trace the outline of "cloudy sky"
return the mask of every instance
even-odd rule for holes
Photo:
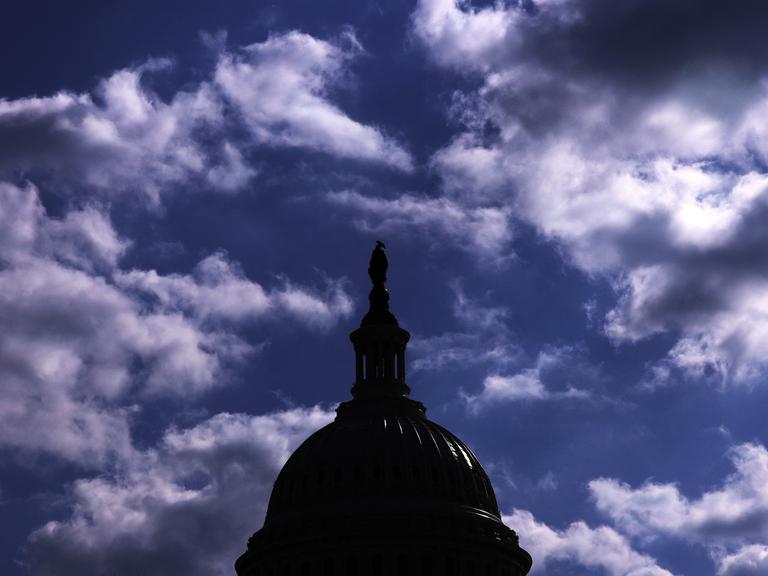
[[[6,10],[0,22],[0,543],[0,574],[229,575],[251,532],[260,528],[273,477],[299,441],[332,418],[335,404],[348,397],[354,370],[348,335],[367,308],[367,260],[376,238],[388,244],[392,307],[411,334],[409,384],[432,418],[468,441],[492,477],[505,519],[533,555],[535,576],[764,575],[768,573],[768,75],[768,6],[764,1],[654,0],[526,0],[490,3],[450,0],[185,2],[26,2]]]

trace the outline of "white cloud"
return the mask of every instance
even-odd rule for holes
[[[432,168],[442,177],[444,191],[451,196],[471,203],[487,201],[497,196],[497,191],[505,186],[509,185],[509,160],[499,148],[486,146],[465,134],[458,137],[434,154],[431,161]]]
[[[529,369],[511,376],[488,375],[483,382],[483,389],[480,396],[467,396],[466,401],[471,406],[502,401],[509,401],[531,399],[543,399],[547,397],[548,393],[539,379],[538,369]]]
[[[472,8],[468,2],[461,3],[461,7],[455,0],[422,0],[417,5],[412,18],[414,32],[417,38],[430,47],[430,56],[438,63],[444,66],[485,70],[501,57],[500,48],[506,48],[508,42],[514,47],[515,39],[513,27],[518,18],[517,11],[503,8],[497,5],[480,9]]]
[[[412,16],[412,30],[417,39],[428,48],[428,54],[437,64],[467,72],[484,73],[492,72],[516,62],[525,55],[521,53],[526,37],[526,28],[535,25],[535,19],[530,16],[533,11],[540,21],[566,24],[579,22],[580,16],[577,2],[570,0],[537,0],[526,7],[518,3],[497,3],[481,8],[475,8],[469,0],[419,0]]]
[[[234,559],[245,550],[249,535],[261,527],[273,480],[292,450],[309,434],[332,419],[332,413],[316,407],[290,410],[258,416],[221,413],[187,430],[168,429],[157,446],[123,459],[114,474],[75,481],[71,491],[71,510],[68,519],[49,522],[29,536],[26,559],[31,573],[36,575],[85,573],[231,575]]]
[[[184,311],[201,320],[242,322],[277,314],[287,315],[308,325],[323,328],[331,327],[341,318],[348,318],[353,310],[352,300],[344,290],[342,281],[329,281],[324,293],[297,286],[285,281],[283,287],[267,292],[261,285],[246,278],[242,271],[222,253],[216,253],[200,261],[191,275],[172,274],[163,276],[154,271],[134,270],[116,275],[116,283],[122,288],[146,293],[156,299],[160,309],[166,312]]]
[[[236,106],[256,140],[269,145],[307,148],[343,157],[384,163],[408,171],[413,167],[410,155],[395,141],[387,137],[377,128],[359,123],[348,116],[329,100],[328,93],[331,86],[339,83],[344,72],[344,65],[360,48],[353,36],[346,39],[354,48],[346,50],[337,45],[294,31],[245,47],[239,55],[225,54],[219,62],[215,74],[215,81],[229,100]]]
[[[92,206],[68,212],[62,220],[50,220],[46,222],[43,239],[48,243],[48,250],[66,262],[82,267],[102,266],[113,269],[130,245],[130,241],[118,236],[112,225],[108,215],[104,212]]]
[[[759,576],[768,573],[768,546],[757,544],[742,546],[733,554],[726,555],[720,559],[718,569],[718,576]]]
[[[92,462],[129,447],[127,412],[130,406],[126,396],[137,380],[144,383],[146,390],[161,393],[196,393],[216,385],[222,357],[242,354],[248,345],[233,342],[222,334],[202,332],[181,315],[145,314],[132,300],[101,278],[45,260],[37,260],[0,272],[0,317],[4,326],[14,326],[0,336],[0,378],[4,382],[0,394],[0,443],[27,449],[50,451],[67,459]]]
[[[477,415],[485,409],[505,402],[576,399],[593,399],[593,394],[586,387],[594,386],[601,378],[598,369],[585,362],[578,350],[570,347],[549,347],[540,352],[533,367],[523,369],[514,374],[508,375],[493,373],[486,376],[483,382],[481,391],[475,395],[461,391],[460,395],[470,414]]]
[[[156,271],[134,270],[117,274],[116,283],[123,288],[151,295],[160,309],[186,311],[201,319],[223,319],[233,321],[239,321],[265,315],[271,306],[270,298],[260,284],[248,280],[240,270],[230,262],[223,253],[216,253],[200,261],[191,275],[181,274],[160,275]]]
[[[590,160],[562,142],[540,156],[557,175],[548,179],[546,170],[527,182],[532,185],[531,192],[521,203],[526,213],[546,234],[565,244],[574,263],[586,271],[613,275],[620,300],[606,318],[606,333],[617,342],[633,341],[669,330],[681,329],[683,338],[671,352],[668,361],[690,374],[713,370],[721,382],[755,382],[763,372],[763,358],[768,346],[764,329],[768,284],[759,255],[763,242],[752,227],[764,217],[768,176],[750,171],[743,174],[721,173],[705,163],[688,164],[662,159],[641,163]]]
[[[470,206],[494,203],[502,209],[507,206],[557,244],[568,261],[589,274],[605,276],[614,284],[620,300],[606,319],[606,332],[617,344],[675,330],[682,336],[664,363],[688,376],[715,375],[718,382],[756,384],[764,380],[768,342],[765,329],[768,282],[764,257],[768,244],[762,230],[768,217],[768,176],[765,172],[768,92],[761,79],[736,88],[691,74],[666,83],[649,82],[645,92],[632,91],[621,74],[605,70],[583,34],[572,34],[593,24],[584,18],[598,18],[590,2],[538,2],[536,10],[501,4],[479,9],[455,0],[421,0],[413,14],[414,34],[437,64],[477,75],[478,89],[455,97],[451,113],[465,128],[432,157],[431,164],[443,180],[443,189],[455,202]],[[577,43],[568,63],[541,46],[554,40]]]
[[[352,312],[352,303],[340,281],[327,280],[324,290],[312,290],[283,281],[271,292],[246,278],[236,265],[219,253],[204,259],[190,275],[161,276],[152,271],[122,271],[117,265],[129,243],[118,235],[107,216],[94,206],[71,210],[58,219],[49,217],[33,185],[19,187],[0,182],[0,325],[11,328],[0,332],[0,445],[28,451],[44,451],[74,462],[93,465],[132,451],[130,422],[140,400],[152,395],[192,398],[228,382],[227,366],[232,366],[259,349],[238,336],[239,325],[278,314],[313,328],[326,329]]]
[[[222,147],[221,162],[210,169],[206,176],[208,183],[215,188],[225,192],[235,192],[241,190],[257,175],[258,171],[254,168],[248,165],[240,150],[230,142],[225,141]]]
[[[276,307],[285,313],[312,326],[321,327],[328,327],[333,325],[340,319],[349,318],[354,310],[354,306],[351,297],[345,292],[342,282],[334,281],[329,283],[328,287],[322,295],[303,287],[286,282],[284,286],[276,290],[271,294],[276,303]]]
[[[140,66],[121,69],[100,81],[93,93],[60,92],[50,96],[0,100],[0,177],[9,180],[20,177],[45,178],[62,190],[82,195],[84,188],[110,195],[125,193],[143,195],[155,206],[160,204],[162,196],[186,184],[231,193],[245,188],[258,173],[243,152],[257,150],[259,145],[308,148],[334,156],[382,163],[403,170],[411,170],[413,160],[404,148],[375,127],[352,120],[330,100],[329,91],[343,82],[349,60],[361,49],[352,36],[347,37],[349,49],[297,32],[291,32],[246,47],[238,54],[221,52],[211,78],[164,98],[149,89],[147,78],[172,66],[168,60],[151,60]],[[232,109],[246,120],[248,134],[236,142]]]
[[[473,394],[461,389],[458,395],[469,413],[476,416],[488,408],[508,402],[576,399],[603,400],[589,390],[600,384],[602,377],[599,369],[584,358],[583,351],[576,347],[544,347],[532,361],[518,344],[509,324],[509,311],[506,307],[490,305],[466,294],[460,282],[456,281],[451,285],[454,294],[453,315],[464,331],[448,332],[435,336],[415,338],[412,346],[413,370],[428,370],[463,369],[479,365],[484,367],[487,374],[483,380],[481,390]]]
[[[130,243],[117,235],[107,214],[95,206],[87,206],[83,209],[68,211],[62,219],[49,218],[39,198],[37,187],[29,183],[21,188],[5,182],[0,182],[0,259],[12,262],[20,262],[38,255],[47,255],[78,267],[90,268],[104,266],[108,268],[115,266],[119,258],[127,249]]]
[[[624,536],[607,526],[592,528],[580,521],[572,523],[564,530],[557,530],[537,521],[530,512],[522,510],[514,510],[511,515],[504,515],[501,520],[520,534],[522,547],[529,551],[534,559],[534,571],[545,570],[548,564],[558,561],[568,561],[584,567],[601,569],[610,576],[671,576],[672,573],[658,565],[655,559],[633,549],[630,543]]]
[[[741,544],[756,539],[764,541],[768,536],[768,493],[765,489],[768,484],[768,452],[762,445],[742,444],[732,449],[730,456],[736,471],[724,480],[722,487],[705,492],[695,501],[684,496],[676,485],[649,482],[636,489],[615,479],[603,478],[592,480],[588,486],[598,509],[605,513],[623,530],[631,534],[649,537],[668,535],[700,541],[709,544]]]
[[[60,219],[49,218],[33,185],[18,187],[0,182],[0,227],[2,238],[0,254],[0,324],[11,328],[0,333],[0,444],[28,450],[45,450],[70,460],[92,464],[114,453],[130,451],[129,417],[134,408],[127,394],[139,381],[148,389],[163,390],[167,382],[188,392],[211,387],[219,368],[219,358],[242,354],[247,346],[215,332],[204,333],[179,314],[148,314],[95,270],[108,274],[128,245],[115,231],[107,215],[93,207],[69,211]]]
[[[52,172],[58,185],[77,189],[86,186],[112,193],[123,191],[145,194],[156,204],[162,192],[170,186],[204,174],[215,166],[207,150],[197,139],[197,131],[204,126],[219,126],[223,121],[221,102],[206,83],[189,92],[178,92],[166,103],[141,84],[142,76],[159,66],[146,66],[120,70],[102,81],[94,95],[62,92],[50,97],[34,97],[0,101],[0,140],[9,144],[0,147],[0,168],[8,173]]]
[[[513,236],[510,221],[510,211],[504,208],[488,207],[467,208],[447,198],[421,198],[406,194],[394,199],[367,196],[352,191],[330,192],[327,197],[332,204],[356,211],[359,215],[357,225],[365,229],[374,231],[395,230],[415,230],[454,242],[461,248],[480,256],[488,261],[496,262],[512,256],[510,245]]]

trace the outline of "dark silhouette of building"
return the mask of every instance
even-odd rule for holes
[[[516,533],[501,522],[493,487],[475,455],[459,438],[426,418],[422,403],[410,399],[405,377],[405,349],[410,336],[389,310],[389,295],[385,287],[388,262],[381,242],[377,242],[368,270],[373,286],[369,296],[370,307],[359,328],[349,335],[354,346],[356,380],[351,392],[354,399],[339,404],[335,420],[309,437],[290,457],[274,484],[263,528],[250,537],[247,550],[234,565],[239,576],[471,576],[523,576],[530,570],[531,556],[519,546]]]

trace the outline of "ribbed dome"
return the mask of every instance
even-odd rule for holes
[[[312,506],[362,498],[411,499],[438,501],[477,508],[498,517],[499,512],[491,483],[474,454],[465,444],[450,432],[421,415],[407,416],[392,414],[373,413],[362,415],[343,415],[308,438],[292,455],[277,478],[270,500],[266,524],[295,509],[311,513]]]
[[[337,419],[309,437],[290,457],[275,482],[263,528],[249,540],[249,549],[236,563],[238,574],[252,576],[291,574],[303,576],[485,575],[525,575],[531,567],[531,558],[519,545],[516,533],[501,522],[491,483],[472,451],[453,434],[425,417],[423,405],[406,397],[372,398],[363,396],[342,404],[337,410]]]
[[[388,264],[380,241],[371,256],[369,275],[374,286],[369,295],[370,307],[359,328],[349,335],[355,350],[355,382],[351,390],[353,398],[337,407],[337,419],[309,437],[290,457],[275,482],[263,527],[250,538],[247,551],[235,562],[238,576],[525,576],[531,567],[531,556],[519,546],[516,533],[502,523],[492,485],[473,452],[453,434],[425,417],[426,409],[420,402],[410,399],[405,374],[405,352],[410,336],[389,310],[389,295],[384,286]]]

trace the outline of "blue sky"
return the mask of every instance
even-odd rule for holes
[[[388,244],[391,307],[411,334],[408,383],[434,419],[467,441],[493,479],[504,518],[534,557],[533,575],[747,575],[768,573],[768,436],[765,419],[768,342],[768,126],[767,9],[763,2],[550,0],[469,4],[446,0],[395,2],[132,2],[29,3],[7,9],[0,27],[0,574],[229,574],[250,533],[260,527],[273,478],[300,440],[330,420],[352,385],[353,359],[348,337],[366,310],[368,256],[377,238]]]

